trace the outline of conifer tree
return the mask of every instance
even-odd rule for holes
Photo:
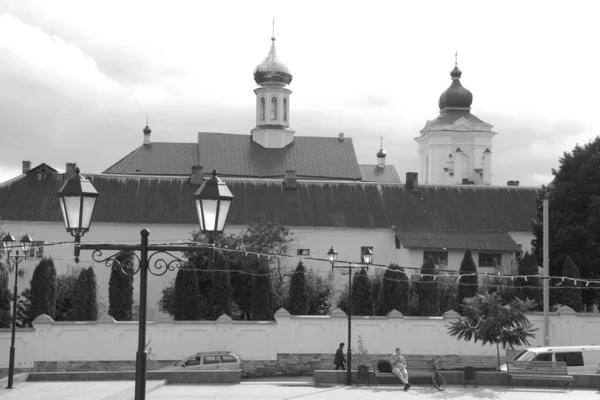
[[[211,319],[217,319],[224,314],[231,316],[232,297],[232,287],[230,281],[229,264],[225,256],[221,253],[219,253],[216,258],[214,270],[212,272],[212,284],[210,294],[212,305]]]
[[[459,282],[459,287],[457,300],[458,308],[457,312],[461,313],[460,306],[463,302],[463,299],[475,296],[478,291],[478,283],[477,268],[472,256],[471,250],[467,249],[464,254],[463,259],[460,266],[459,273],[461,276]],[[474,274],[476,275],[469,275]]]
[[[11,304],[11,296],[12,294],[9,289],[9,275],[8,270],[4,268],[0,264],[0,328],[10,328],[11,312],[10,308]]]
[[[383,289],[382,274],[376,273],[372,280],[371,289],[372,305],[373,315],[383,315],[385,314],[381,314],[382,302],[382,293]]]
[[[408,315],[409,309],[408,311],[409,288],[410,285],[408,277],[404,271],[404,269],[396,264],[390,264],[384,273],[382,283],[383,286],[382,295],[381,307],[378,315],[387,315],[390,311],[395,310],[399,311],[404,315]]]
[[[373,316],[371,290],[371,283],[369,277],[368,277],[366,268],[362,268],[354,274],[351,293],[352,297],[352,314],[354,315]]]
[[[118,263],[114,263],[109,280],[109,305],[108,314],[118,321],[131,321],[133,317],[133,284],[134,278],[131,273],[134,257],[132,253],[121,253],[115,258]]]
[[[178,321],[183,320],[200,320],[202,317],[202,307],[196,271],[189,265],[178,270],[175,282],[175,288],[173,305],[174,309],[174,320]]]
[[[91,266],[86,269],[82,269],[77,279],[75,290],[74,289],[75,294],[73,298],[73,319],[76,321],[97,321],[97,285],[95,272]]]
[[[571,308],[578,313],[583,311],[582,295],[580,287],[582,283],[576,283],[572,280],[567,279],[564,283],[561,283],[564,289],[554,289],[562,292],[562,299],[561,303]],[[570,256],[566,256],[565,262],[563,268],[563,276],[578,279],[576,278],[581,278],[579,268]]]
[[[252,263],[254,268],[255,274],[252,278],[251,307],[252,320],[273,320],[272,292],[269,265],[263,260],[257,260]]]
[[[45,314],[52,318],[55,318],[56,284],[56,269],[51,258],[43,257],[34,270],[31,281],[31,295],[29,313],[29,319],[33,322],[40,314]]]
[[[518,275],[523,276],[527,276],[527,279],[523,278],[516,278],[515,284],[517,295],[520,299],[524,301],[528,298],[536,302],[536,304],[541,305],[542,303],[542,286],[540,278],[538,278],[538,271],[537,260],[535,254],[531,254],[526,251],[519,261],[518,270]]]
[[[306,269],[300,260],[291,278],[290,285],[290,295],[289,295],[287,311],[292,315],[307,315],[309,310],[309,301],[306,278]]]
[[[435,266],[432,259],[428,258],[424,263],[421,269],[421,277],[417,283],[417,288],[419,300],[419,316],[437,316],[439,313],[439,307],[438,296],[436,284],[434,277],[436,273]]]

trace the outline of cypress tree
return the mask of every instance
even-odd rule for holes
[[[108,314],[118,321],[131,321],[133,318],[133,284],[134,278],[131,273],[134,257],[132,253],[121,253],[115,258],[118,263],[114,263],[109,280],[109,305]]]
[[[528,298],[536,302],[537,306],[541,304],[541,280],[537,277],[538,271],[537,260],[535,254],[530,254],[529,252],[525,252],[518,265],[518,275],[530,275],[526,278],[516,278],[515,283],[517,295],[520,299],[524,301]],[[530,276],[535,274],[535,277]]]
[[[390,264],[384,273],[383,277],[382,300],[379,315],[386,315],[391,311],[395,309],[399,311],[404,315],[408,315],[409,311],[408,309],[409,289],[410,284],[409,280],[402,267],[401,267],[396,264]]]
[[[221,315],[225,314],[231,317],[232,295],[232,288],[230,280],[229,264],[226,258],[223,254],[219,253],[216,258],[216,267],[214,271],[212,271],[212,286],[210,290],[210,297],[212,301],[212,310],[211,315],[214,320],[218,319]]]
[[[262,260],[258,260],[252,263],[255,268],[253,268],[256,274],[252,278],[251,308],[252,318],[254,320],[272,320],[273,318],[272,293],[270,271],[267,263]]]
[[[567,306],[578,312],[582,312],[583,310],[582,294],[580,289],[581,283],[576,283],[571,280],[566,280],[562,284],[564,288],[562,291],[562,304]],[[577,279],[581,277],[579,268],[575,263],[570,256],[567,255],[563,267],[563,276]]]
[[[382,279],[382,275],[377,273],[373,278],[371,288],[372,308],[374,315],[381,315],[382,296],[383,286]]]
[[[29,313],[30,322],[34,320],[41,314],[45,314],[52,318],[55,318],[56,271],[52,258],[43,257],[35,268],[31,280],[31,295]]]
[[[86,269],[82,269],[77,279],[75,290],[74,289],[75,295],[73,299],[73,319],[77,321],[97,321],[97,285],[95,272],[91,266]]]
[[[200,320],[202,317],[202,308],[196,271],[192,268],[187,266],[178,270],[176,277],[175,284],[174,300],[173,304],[174,310],[174,320]]]
[[[287,311],[292,315],[307,315],[309,310],[309,301],[306,278],[306,269],[300,260],[291,278],[289,290],[290,293],[288,303]]]
[[[467,249],[464,254],[460,267],[459,272],[460,275],[457,302],[459,310],[456,310],[460,313],[462,313],[461,308],[462,310],[463,299],[475,296],[478,291],[478,283],[477,268],[472,256],[471,250]],[[476,274],[474,275],[467,275],[469,274]]]
[[[438,295],[435,281],[434,280],[434,275],[436,274],[435,267],[432,259],[428,258],[424,263],[421,269],[421,274],[423,274],[417,283],[417,288],[419,300],[419,316],[436,316],[439,314],[438,299]]]
[[[351,293],[352,297],[352,315],[373,316],[371,290],[371,283],[369,277],[368,277],[366,268],[361,268],[358,272],[354,274]]]

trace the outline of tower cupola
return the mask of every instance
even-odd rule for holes
[[[386,164],[386,158],[387,154],[385,150],[383,148],[382,142],[383,138],[381,136],[381,146],[376,156],[377,158],[377,167],[380,168],[385,168]]]
[[[439,103],[438,104],[441,111],[448,108],[453,109],[470,109],[473,100],[473,96],[471,92],[462,86],[460,80],[462,72],[455,63],[454,69],[450,73],[452,81],[450,87],[443,92],[439,99]]]
[[[288,68],[277,56],[275,45],[275,37],[273,36],[270,50],[266,58],[254,69],[254,79],[257,84],[261,86],[278,86],[282,87],[290,84],[293,78]]]
[[[152,144],[151,143],[151,130],[148,124],[148,120],[147,119],[146,125],[143,130],[144,136],[143,144],[146,145]]]

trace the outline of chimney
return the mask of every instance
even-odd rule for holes
[[[69,179],[77,173],[75,171],[76,167],[76,163],[66,163],[66,168],[64,176],[64,179],[67,180]]]
[[[343,140],[344,142],[344,133],[342,132],[339,133],[338,141],[342,142]]]
[[[296,190],[297,187],[296,172],[295,170],[286,170],[285,173],[285,179],[284,181],[285,189],[294,190]]]
[[[203,166],[192,166],[191,168],[190,183],[194,185],[199,185],[203,183],[204,182],[203,171]]]
[[[25,174],[29,172],[31,168],[31,161],[22,161],[22,173]]]
[[[406,178],[405,187],[410,190],[417,189],[418,187],[418,173],[414,172],[407,172],[406,174]]]
[[[507,181],[507,186],[519,186],[520,181],[514,181],[510,180],[512,181]]]

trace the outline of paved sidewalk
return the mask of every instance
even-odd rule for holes
[[[122,400],[133,397],[135,393],[135,381],[82,381],[76,382],[70,381],[50,382],[44,381],[42,382],[26,382],[18,384],[14,389],[0,389],[0,400],[112,400]],[[152,390],[163,385],[163,381],[147,381],[146,386],[147,390]]]

